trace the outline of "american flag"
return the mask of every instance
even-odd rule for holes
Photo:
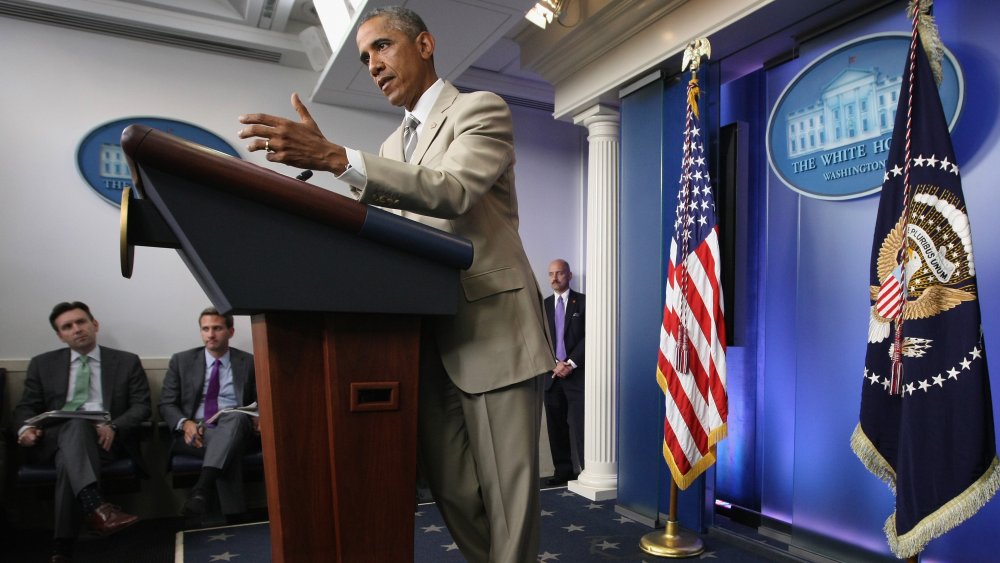
[[[727,412],[725,334],[720,268],[719,234],[698,109],[698,85],[696,77],[689,82],[682,166],[674,232],[671,241],[657,369],[657,380],[665,395],[666,408],[663,452],[678,488],[684,489],[716,460],[715,444],[726,435]]]
[[[922,26],[935,36],[926,13],[914,14],[914,28],[905,69],[875,227],[868,295],[871,301],[868,341],[863,376],[859,422],[851,438],[852,449],[869,471],[886,482],[895,495],[895,509],[883,527],[891,550],[899,558],[916,557],[928,543],[974,515],[1000,488],[1000,463],[996,451],[992,402],[970,226],[957,161],[932,69],[921,40]]]

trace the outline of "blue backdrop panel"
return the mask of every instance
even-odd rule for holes
[[[758,314],[760,262],[760,214],[757,209],[762,208],[765,167],[763,134],[767,122],[759,109],[763,103],[763,72],[755,72],[721,87],[720,120],[721,125],[737,124],[741,131],[736,149],[743,154],[738,163],[747,169],[739,172],[740,180],[736,188],[737,224],[721,227],[735,228],[735,303],[725,302],[726,319],[734,315],[735,334],[727,336],[730,344],[727,350],[727,391],[729,402],[728,438],[719,443],[716,469],[715,498],[757,512],[761,510],[760,474],[761,470],[757,377],[759,318]]]
[[[659,326],[662,320],[663,286],[665,275],[661,182],[663,81],[657,80],[621,100],[622,139],[621,144],[620,300],[619,385],[619,462],[618,505],[653,520],[658,518],[659,485],[665,465],[661,455],[663,402],[655,376]]]

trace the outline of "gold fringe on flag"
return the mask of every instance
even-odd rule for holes
[[[891,550],[898,558],[908,558],[918,555],[929,542],[951,530],[978,512],[1000,489],[1000,459],[994,457],[990,467],[966,490],[923,519],[907,533],[900,536],[896,534],[895,512],[885,521],[884,530]],[[864,433],[859,423],[851,436],[851,448],[868,470],[887,484],[894,495],[896,494],[896,476],[894,470],[880,454]]]
[[[859,423],[852,434],[850,444],[853,451],[869,472],[876,476],[888,486],[894,495],[896,491],[895,486],[896,476],[894,470],[891,466],[881,455],[865,434]]]
[[[929,14],[934,0],[909,0],[906,14],[910,20],[917,18],[916,26],[921,38],[921,42],[929,61],[936,84],[940,85],[943,78],[942,63],[944,48],[934,17]]]
[[[923,519],[909,532],[901,536],[896,536],[895,513],[887,519],[884,528],[891,551],[901,558],[918,555],[930,541],[951,530],[978,512],[994,495],[1000,488],[1000,459],[994,457],[990,466],[984,474],[967,489],[937,510]]]

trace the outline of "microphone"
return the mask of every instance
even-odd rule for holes
[[[301,181],[305,181],[312,177],[313,173],[313,171],[307,169],[295,177],[296,179]]]

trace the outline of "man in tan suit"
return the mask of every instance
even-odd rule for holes
[[[405,108],[405,121],[383,144],[377,157],[327,141],[295,93],[291,103],[301,119],[297,122],[262,114],[241,115],[241,138],[252,138],[248,150],[266,150],[268,160],[303,168],[330,171],[349,184],[361,202],[403,210],[404,216],[471,240],[475,250],[473,265],[461,277],[462,293],[455,317],[427,320],[422,340],[419,422],[419,458],[424,475],[463,555],[471,562],[518,563],[537,561],[538,534],[538,444],[541,406],[540,375],[552,370],[555,364],[545,325],[541,295],[518,234],[518,210],[513,174],[514,156],[511,114],[502,98],[487,92],[460,94],[454,86],[438,78],[433,63],[435,41],[419,16],[407,9],[394,7],[374,10],[363,17],[356,37],[360,56],[380,90],[394,106]]]

